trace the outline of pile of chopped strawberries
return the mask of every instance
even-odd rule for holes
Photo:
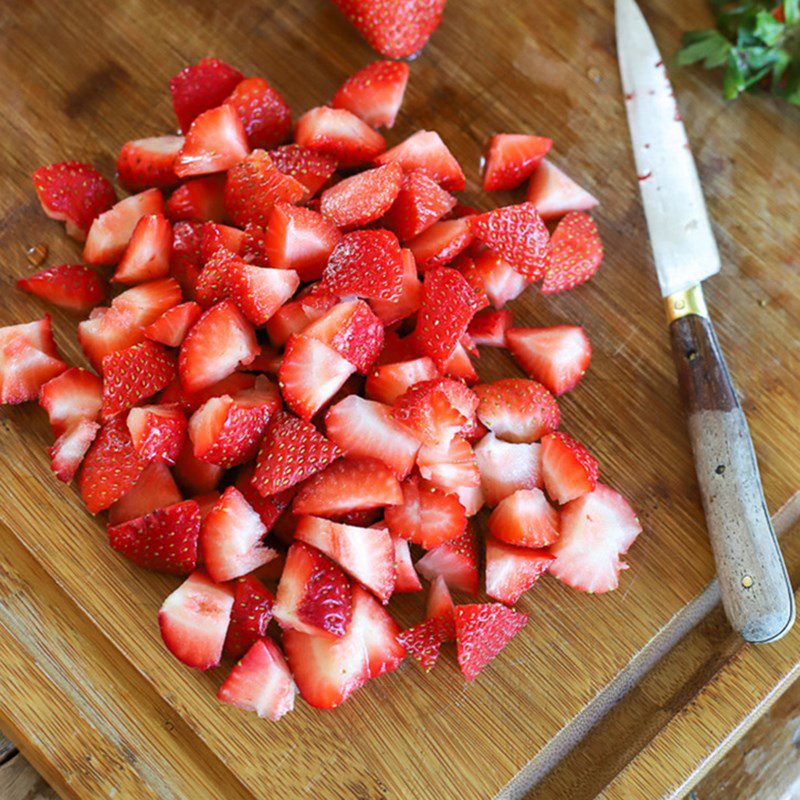
[[[83,264],[55,266],[18,282],[19,289],[84,315],[77,334],[91,369],[64,364],[56,348],[49,317],[0,329],[0,402],[38,401],[49,416],[55,441],[49,452],[57,479],[76,484],[89,513],[107,512],[109,544],[140,567],[186,577],[161,606],[157,619],[166,648],[185,665],[206,670],[229,658],[233,668],[219,690],[220,700],[276,720],[294,707],[295,691],[316,708],[334,708],[368,680],[395,669],[409,653],[427,670],[433,666],[443,643],[454,641],[461,670],[470,682],[524,626],[528,616],[510,607],[547,572],[574,589],[597,593],[612,590],[641,526],[626,500],[598,480],[598,461],[560,427],[558,397],[576,386],[590,364],[591,346],[581,326],[519,327],[505,305],[535,283],[544,294],[568,290],[591,278],[602,260],[602,244],[587,212],[597,201],[545,158],[553,143],[545,137],[504,134],[491,138],[483,180],[485,190],[512,189],[528,181],[527,201],[480,214],[458,202],[465,173],[437,132],[421,130],[391,147],[377,128],[392,128],[403,98],[410,67],[398,62],[375,62],[348,79],[330,101],[292,121],[289,109],[274,87],[209,58],[173,76],[169,89],[182,133],[124,143],[117,165],[123,200],[105,177],[84,163],[66,162],[37,168],[32,178],[43,209],[83,245]],[[474,363],[480,347],[507,348],[525,376],[480,383]],[[394,594],[421,591],[429,580],[425,612],[414,626],[402,631],[389,612]],[[450,591],[475,598],[454,605]],[[485,506],[482,536],[473,521]]]

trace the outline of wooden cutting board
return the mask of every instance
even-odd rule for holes
[[[581,595],[546,577],[519,605],[533,617],[527,627],[473,685],[465,686],[450,651],[430,676],[410,665],[371,683],[336,712],[319,712],[302,703],[277,726],[222,706],[213,698],[225,670],[197,674],[181,667],[162,647],[155,612],[178,580],[137,570],[107,548],[103,522],[84,513],[75,490],[52,479],[45,450],[51,439],[44,415],[33,405],[0,409],[0,644],[0,724],[63,796],[161,798],[480,798],[521,795],[546,760],[551,763],[580,732],[585,710],[622,675],[710,580],[713,572],[632,165],[616,68],[611,2],[451,0],[439,31],[413,66],[408,93],[390,144],[421,128],[437,129],[469,173],[467,199],[482,208],[512,201],[517,195],[478,193],[478,163],[486,137],[499,131],[539,133],[556,139],[554,160],[603,201],[596,215],[608,254],[592,283],[551,299],[532,290],[513,304],[517,325],[583,324],[593,342],[594,361],[580,386],[561,401],[565,429],[587,442],[601,460],[603,479],[630,497],[645,526],[616,594],[600,597]],[[39,318],[45,307],[12,289],[16,279],[33,271],[24,254],[29,245],[47,245],[50,265],[78,259],[78,251],[40,211],[28,175],[42,163],[70,158],[90,161],[111,176],[118,147],[127,140],[174,129],[167,79],[186,63],[214,54],[278,86],[296,113],[327,100],[345,76],[375,57],[325,0],[210,2],[75,0],[68,4],[8,3],[0,12],[0,254],[0,325]],[[674,79],[722,248],[724,273],[708,283],[707,297],[751,423],[769,507],[775,510],[797,489],[800,476],[798,411],[799,183],[790,178],[800,160],[800,114],[767,99],[723,105],[715,78],[675,69]],[[643,5],[666,56],[676,48],[680,31],[710,22],[694,0],[651,0]],[[69,360],[84,363],[74,339],[76,317],[55,310],[56,337]],[[479,368],[484,380],[518,373],[504,352],[483,352]],[[420,619],[422,599],[413,596],[392,607],[402,624]]]

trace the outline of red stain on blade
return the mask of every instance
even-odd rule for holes
[[[645,173],[637,176],[639,181],[644,181],[652,177],[652,171],[649,171]]]
[[[625,100],[627,101],[631,101],[633,100],[635,96],[635,92],[630,92],[625,94]]]

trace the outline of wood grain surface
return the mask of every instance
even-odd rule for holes
[[[469,173],[468,199],[483,208],[515,199],[512,194],[478,195],[478,160],[487,136],[498,131],[535,132],[556,138],[555,160],[603,201],[596,217],[608,252],[604,266],[591,284],[552,299],[531,291],[514,303],[517,325],[584,324],[593,343],[594,360],[580,387],[561,401],[565,428],[588,443],[601,460],[603,479],[629,496],[645,526],[617,593],[602,598],[579,595],[546,578],[519,606],[533,615],[530,625],[473,685],[465,687],[451,652],[428,677],[410,665],[367,686],[336,712],[316,712],[304,704],[277,726],[220,706],[213,697],[225,671],[197,675],[181,667],[165,652],[158,634],[155,611],[176,580],[140,571],[108,550],[102,521],[84,513],[74,488],[60,486],[50,475],[45,449],[50,442],[45,417],[33,406],[0,409],[0,597],[1,680],[0,724],[53,786],[65,797],[304,797],[487,798],[499,793],[549,743],[558,742],[573,720],[708,583],[713,571],[629,149],[613,49],[612,3],[602,0],[579,2],[462,0],[450,3],[442,26],[412,68],[410,87],[391,144],[419,128],[437,128]],[[375,57],[324,0],[219,4],[208,1],[129,0],[63,3],[34,1],[0,8],[0,109],[1,324],[41,317],[43,305],[12,290],[15,279],[32,271],[24,252],[29,245],[47,245],[51,264],[77,259],[78,251],[39,210],[28,175],[39,164],[71,157],[91,161],[110,175],[122,142],[174,129],[166,80],[184,64],[214,54],[269,80],[284,93],[296,114],[329,98],[343,77]],[[747,98],[735,107],[723,105],[713,77],[680,70],[673,75],[726,263],[723,274],[708,284],[707,299],[754,434],[768,505],[775,510],[797,489],[800,467],[797,401],[800,234],[790,209],[800,209],[800,185],[781,176],[800,161],[799,113],[769,101]],[[676,47],[680,31],[708,23],[705,11],[692,0],[652,0],[643,5],[666,55]],[[76,317],[54,312],[57,340],[70,361],[84,363],[74,338]],[[485,352],[479,368],[484,379],[517,373],[505,353]],[[395,609],[402,624],[419,619],[421,600],[411,597]]]

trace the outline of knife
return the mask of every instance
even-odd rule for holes
[[[666,69],[645,19],[634,0],[615,0],[617,47],[623,89],[636,166],[657,274],[665,306],[681,392],[688,415],[688,427],[708,530],[717,568],[724,608],[731,625],[747,642],[762,643],[778,640],[790,630],[795,618],[794,596],[766,506],[750,434],[704,302],[701,282],[720,271],[720,258],[709,221],[696,168]]]

